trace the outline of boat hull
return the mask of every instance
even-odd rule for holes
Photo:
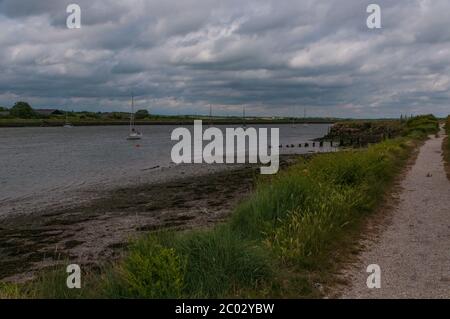
[[[127,137],[127,140],[140,140],[142,137],[142,135],[131,135]]]

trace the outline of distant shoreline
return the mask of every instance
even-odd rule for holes
[[[31,119],[10,119],[6,120],[0,120],[0,128],[3,127],[60,127],[65,124],[65,120]],[[309,120],[304,121],[300,120],[293,122],[287,119],[273,120],[256,119],[254,120],[246,120],[245,124],[249,125],[264,124],[333,124],[337,121],[325,119]],[[108,126],[123,125],[121,126],[129,125],[129,121],[119,120],[103,120],[105,121],[94,120],[70,121],[73,126]],[[171,119],[169,120],[137,120],[135,125],[193,125],[194,119]],[[238,125],[243,124],[242,120],[228,119],[215,119],[211,120],[207,119],[201,119],[205,123],[219,125]]]

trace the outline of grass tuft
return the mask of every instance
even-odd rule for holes
[[[158,298],[181,297],[182,293],[185,264],[182,259],[173,248],[164,247],[158,243],[155,237],[150,235],[133,242],[126,257],[108,271],[104,278],[104,283],[102,294],[105,297],[120,298]]]

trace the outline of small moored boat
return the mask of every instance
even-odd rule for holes
[[[65,124],[62,126],[65,128],[73,128],[73,126],[68,120],[68,112],[66,112],[65,117]]]
[[[134,97],[132,96],[131,106],[130,121],[130,130],[127,140],[138,140],[142,138],[142,133],[136,130],[135,125],[135,120],[134,122],[135,117],[134,110]]]

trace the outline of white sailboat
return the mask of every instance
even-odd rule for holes
[[[73,128],[73,126],[68,120],[68,113],[66,110],[65,115],[65,124],[62,126],[65,128]]]
[[[130,129],[129,134],[127,138],[127,140],[138,140],[142,138],[142,133],[136,130],[135,125],[134,103],[134,97],[132,96],[131,106],[130,121]]]
[[[209,127],[212,127],[213,123],[212,118],[212,106],[210,103],[209,107],[210,105],[209,114]]]
[[[306,122],[306,108],[304,108],[304,121],[303,126],[307,127],[308,126],[310,125]]]
[[[295,107],[293,107],[292,110],[292,125],[291,123],[292,128],[295,128],[296,127],[295,122]]]

